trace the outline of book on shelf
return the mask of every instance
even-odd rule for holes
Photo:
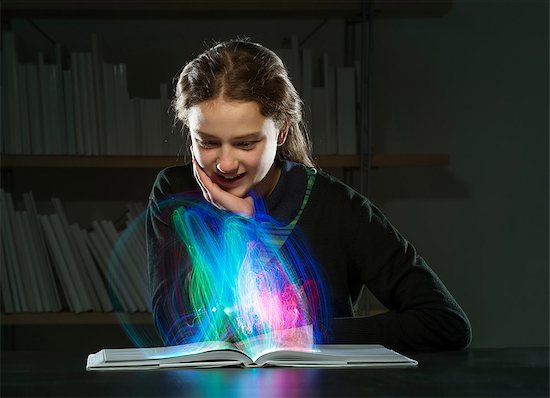
[[[336,118],[337,122],[338,154],[345,155],[356,154],[358,146],[357,138],[356,105],[356,83],[355,78],[356,76],[355,67],[338,67],[336,70]]]
[[[303,348],[288,346],[265,348],[243,344],[217,341],[174,346],[145,348],[104,349],[87,357],[86,371],[129,370],[144,370],[170,368],[204,368],[237,367],[251,368],[264,367],[303,367],[326,368],[372,367],[414,367],[418,365],[417,361],[380,345],[348,345],[344,344],[334,345],[314,345],[309,348]]]

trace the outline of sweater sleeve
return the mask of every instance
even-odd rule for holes
[[[465,347],[471,342],[471,327],[467,316],[436,274],[417,253],[415,249],[391,224],[379,209],[362,196],[356,195],[352,198],[353,218],[349,220],[357,233],[350,237],[348,250],[351,254],[348,272],[351,280],[361,281],[390,312],[368,317],[346,318],[336,318],[333,325],[336,342],[379,343],[391,348],[405,350],[441,350],[460,349]]]
[[[189,335],[189,327],[185,327],[192,321],[186,318],[189,306],[188,296],[185,291],[186,287],[186,276],[189,270],[189,258],[186,250],[179,240],[171,219],[173,212],[178,205],[177,194],[181,189],[180,185],[182,179],[177,173],[184,173],[181,169],[172,170],[167,169],[160,172],[153,186],[149,199],[146,217],[146,235],[149,277],[153,317],[157,331],[166,345],[174,345],[183,341],[192,342],[194,337]]]

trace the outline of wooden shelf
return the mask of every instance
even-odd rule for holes
[[[133,324],[152,324],[152,313],[146,313],[119,314],[115,313],[73,313],[64,312],[62,313],[20,313],[6,314],[2,313],[0,319],[2,325],[78,325],[95,324],[104,325],[117,324],[121,323],[121,318],[126,322]]]
[[[1,155],[0,160],[0,167],[5,168],[113,168],[162,168],[174,165],[183,164],[183,157],[165,156],[80,156],[58,155]],[[394,154],[380,154],[374,155],[371,163],[372,167],[384,167],[433,166],[444,166],[449,164],[449,155],[443,154],[410,154],[406,155]],[[320,155],[314,157],[319,166],[325,168],[336,167],[359,168],[361,163],[361,155]]]
[[[253,17],[258,18],[288,17],[295,18],[336,18],[361,16],[362,0],[238,0],[234,1],[220,0],[2,0],[2,11],[7,12],[9,16],[59,17],[107,17],[130,18],[141,17],[184,18],[188,17],[241,18]],[[373,16],[378,17],[391,18],[408,17],[442,17],[452,8],[452,0],[373,0]]]

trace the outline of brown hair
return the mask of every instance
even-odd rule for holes
[[[222,97],[229,100],[242,101],[256,101],[260,106],[260,112],[265,117],[272,117],[278,127],[283,128],[288,122],[289,130],[285,143],[278,148],[277,158],[298,162],[311,167],[315,166],[311,154],[311,144],[302,119],[302,102],[299,95],[289,79],[287,71],[282,61],[274,52],[259,44],[245,39],[237,39],[219,43],[204,52],[188,63],[180,74],[177,82],[175,99],[172,104],[175,111],[176,119],[181,121],[188,136],[188,114],[191,107],[201,102]]]

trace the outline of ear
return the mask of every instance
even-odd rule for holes
[[[277,141],[277,146],[281,146],[285,143],[288,133],[290,127],[290,123],[288,120],[284,122],[283,126],[280,130],[278,134]]]

